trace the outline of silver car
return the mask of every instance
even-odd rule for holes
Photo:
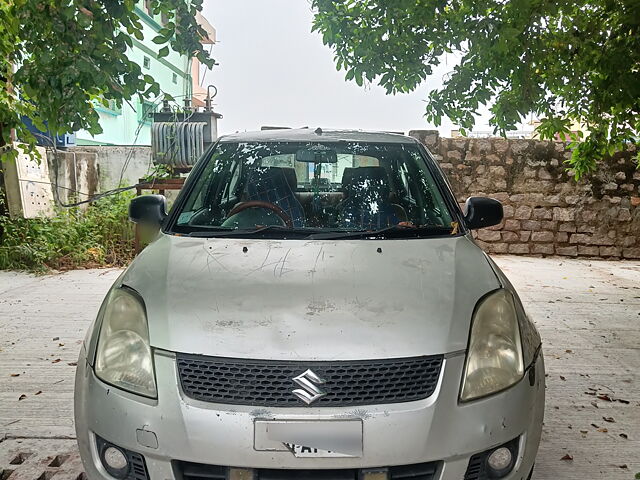
[[[378,479],[465,480],[530,478],[540,439],[544,412],[545,374],[540,338],[508,279],[474,242],[470,230],[500,223],[503,207],[494,199],[470,197],[462,213],[434,158],[414,139],[397,134],[300,129],[235,134],[221,138],[196,165],[167,216],[164,196],[139,196],[130,205],[131,220],[160,229],[155,238],[111,287],[82,346],[75,386],[75,422],[81,455],[90,480],[195,480]]]

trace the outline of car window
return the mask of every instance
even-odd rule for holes
[[[411,144],[386,144],[347,142],[336,143],[270,142],[243,143],[221,142],[199,175],[195,185],[183,205],[175,226],[180,232],[211,228],[240,229],[254,229],[272,225],[298,230],[357,232],[384,229],[396,226],[409,228],[432,227],[451,227],[452,216],[418,148]]]

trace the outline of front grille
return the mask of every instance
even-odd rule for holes
[[[137,453],[133,452],[127,451],[128,458],[132,468],[131,469],[130,478],[133,480],[148,480],[149,476],[146,467],[145,461],[143,456]]]
[[[486,455],[483,451],[483,453],[474,455],[470,459],[465,475],[464,480],[484,480],[488,479],[488,475],[486,469]]]
[[[227,480],[229,468],[227,467],[186,462],[174,462],[175,465],[182,474],[182,480]]]
[[[429,463],[416,464],[390,467],[388,476],[390,480],[402,480],[406,479],[421,480],[431,480],[436,478],[436,474],[438,463],[436,462],[431,462]]]
[[[269,470],[265,469],[258,471],[254,478],[258,480],[316,480],[359,480],[357,474],[357,470],[348,470],[344,469],[338,470],[287,470],[277,469]]]
[[[185,395],[194,399],[214,403],[271,407],[288,407],[306,405],[292,391],[301,387],[292,380],[310,369],[325,382],[317,385],[326,395],[314,401],[312,406],[351,406],[398,403],[423,399],[432,395],[435,390],[442,366],[443,355],[379,360],[318,362],[297,362],[235,359],[182,354],[178,353],[176,358],[181,385]]]
[[[253,480],[361,480],[369,469],[304,470],[265,469],[250,470]],[[371,469],[371,471],[380,472],[386,472],[388,480],[435,480],[438,469],[439,462],[424,463]],[[182,475],[182,480],[230,480],[233,476],[229,473],[232,468],[228,467],[177,461],[173,465]],[[234,478],[245,478],[235,474]]]

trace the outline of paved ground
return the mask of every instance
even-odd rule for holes
[[[633,479],[636,472],[640,472],[640,263],[527,258],[523,257],[497,257],[498,262],[518,289],[529,312],[539,326],[544,342],[548,376],[547,412],[535,479]],[[87,270],[42,277],[0,272],[0,479],[6,480],[12,471],[11,480],[52,480],[82,480],[81,469],[75,450],[72,409],[73,378],[79,346],[104,294],[119,272],[115,270]]]

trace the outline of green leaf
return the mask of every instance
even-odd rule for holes
[[[157,82],[153,82],[147,89],[144,93],[144,97],[148,98],[152,95],[157,96],[159,96],[160,92],[160,87],[158,83]]]
[[[157,44],[163,44],[168,42],[169,40],[170,39],[166,37],[161,35],[158,35],[152,39],[153,42]]]
[[[167,46],[163,47],[158,51],[157,57],[160,58],[166,57],[169,53],[169,47]]]
[[[158,31],[158,35],[159,35],[166,38],[170,38],[172,37],[174,33],[173,29],[172,29],[165,27],[163,28],[162,28]]]

